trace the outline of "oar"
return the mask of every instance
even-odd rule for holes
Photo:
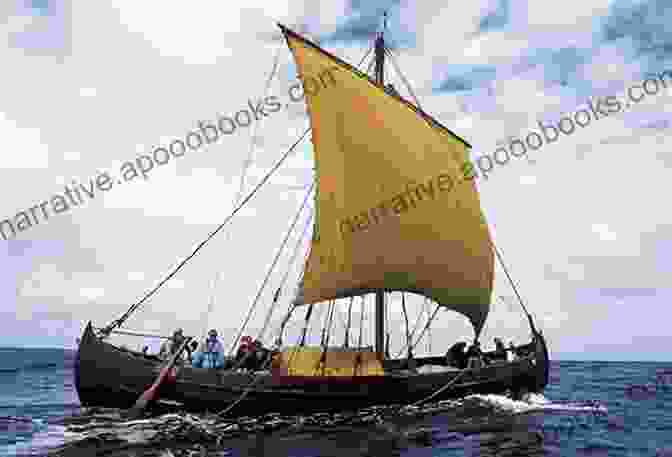
[[[158,393],[160,387],[168,376],[171,370],[191,339],[191,337],[187,337],[183,343],[168,362],[161,370],[157,378],[150,388],[145,391],[138,399],[130,411],[130,416],[135,417],[139,417],[150,401],[154,400]]]

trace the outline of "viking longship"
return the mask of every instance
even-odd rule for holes
[[[239,363],[230,363],[220,369],[195,368],[184,362],[160,388],[159,400],[177,403],[188,409],[226,410],[231,416],[278,412],[325,411],[453,398],[476,393],[519,394],[542,391],[549,380],[549,358],[546,341],[529,314],[492,238],[482,210],[476,183],[463,170],[469,162],[469,144],[412,102],[384,81],[384,66],[389,60],[398,71],[392,50],[385,44],[384,29],[377,34],[367,55],[373,55],[368,71],[363,71],[333,55],[301,35],[280,25],[305,87],[315,165],[314,186],[304,200],[314,202],[312,239],[274,342],[272,355],[261,369],[242,369]],[[110,334],[119,333],[127,318],[204,245],[204,241],[180,266],[120,318],[103,327],[86,326],[79,345],[75,369],[76,386],[82,406],[130,407],[155,380],[165,361],[155,356],[110,344]],[[438,310],[447,310],[470,321],[477,341],[491,309],[496,260],[500,262],[527,318],[531,331],[530,341],[511,348],[517,356],[503,359],[488,359],[488,351],[483,354],[488,363],[472,363],[467,368],[450,363],[443,348],[439,354],[413,355],[418,340],[429,330]],[[391,294],[401,294],[406,327],[406,347],[395,357],[389,353],[389,331],[385,316]],[[354,340],[353,301],[371,297],[371,313],[362,305],[360,325],[366,312],[374,329],[371,346]],[[427,312],[427,324],[411,331],[404,300],[419,296],[435,306],[434,314]],[[305,334],[314,311],[322,306],[329,311],[319,346],[307,344]],[[349,308],[344,343],[334,344],[328,328],[338,305]],[[303,328],[294,344],[284,344],[285,324],[302,310]],[[329,83],[320,91],[308,88],[308,81]],[[260,186],[280,167],[289,150],[261,182]],[[256,187],[230,217],[254,196]],[[230,218],[206,239],[212,238]]]

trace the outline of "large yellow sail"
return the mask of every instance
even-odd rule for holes
[[[468,160],[469,145],[422,111],[398,97],[388,94],[363,73],[295,33],[281,26],[298,68],[304,87],[311,124],[317,179],[315,231],[297,302],[307,304],[371,292],[379,289],[409,291],[424,295],[470,319],[478,335],[488,313],[493,280],[494,258],[488,229],[474,182],[459,178],[465,174],[461,168]]]

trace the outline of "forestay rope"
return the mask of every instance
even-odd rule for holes
[[[280,167],[310,131],[312,127],[308,127],[304,132],[290,147],[245,198],[236,206],[228,217],[203,241],[183,260],[162,280],[152,289],[143,296],[139,301],[134,304],[120,317],[101,330],[101,337],[107,337],[116,328],[121,327],[127,319],[168,281],[173,278],[178,271],[192,258],[215,236],[228,224],[231,220],[252,198],[258,191]],[[373,44],[364,55],[360,61],[358,67],[364,62],[374,49]],[[277,65],[275,63],[269,81],[272,77],[277,69]]]
[[[164,285],[168,281],[173,278],[186,263],[190,260],[213,238],[230,222],[233,218],[256,194],[260,189],[280,167],[309,132],[311,128],[307,128],[301,136],[281,157],[265,175],[261,180],[243,200],[237,205],[229,216],[203,241],[194,249],[192,253],[179,263],[177,267],[136,303],[131,306],[120,318],[114,321],[102,330],[103,336],[108,336],[112,330],[121,326],[130,316],[135,311],[142,305]]]

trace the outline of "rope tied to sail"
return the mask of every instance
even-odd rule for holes
[[[413,358],[413,352],[411,346],[411,336],[410,332],[408,316],[407,311],[405,299],[405,294],[406,293],[402,292],[402,309],[405,321],[406,339],[408,347],[407,357],[409,360]]]
[[[348,313],[346,329],[345,330],[344,343],[343,347],[348,348],[349,346],[350,332],[351,325],[352,311],[352,307],[354,300],[355,296],[352,296],[348,307]]]
[[[295,245],[292,255],[288,263],[288,266],[280,282],[270,310],[265,321],[262,329],[258,338],[260,340],[262,339],[271,319],[273,312],[279,301],[281,291],[285,285],[292,267],[300,251],[300,247],[307,233],[314,216],[314,212],[311,209],[303,230]],[[290,317],[294,307],[290,305],[290,307],[285,318],[284,317],[281,324],[280,331],[277,342],[276,341],[277,346],[281,346],[282,335],[285,326]]]
[[[261,295],[271,276],[294,229],[309,200],[311,194],[315,183],[313,181],[296,215],[279,248],[269,269],[249,310],[245,320],[234,340],[229,352],[229,357],[233,354],[242,334],[259,302]],[[234,368],[235,369],[239,368],[250,356],[252,352],[248,352],[237,364]],[[270,320],[271,309],[266,324],[267,325]],[[265,332],[265,326],[263,330]]]

